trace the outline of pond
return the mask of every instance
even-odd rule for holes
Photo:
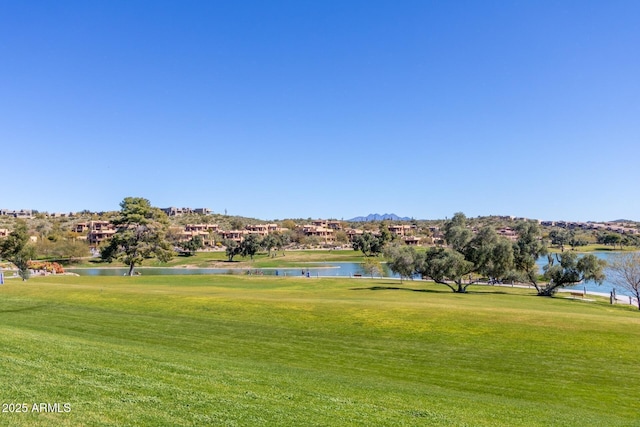
[[[305,276],[307,275],[315,277],[349,277],[363,273],[361,264],[349,262],[323,262],[321,263],[309,263],[304,266],[292,268],[174,268],[152,267],[138,267],[134,270],[143,275],[202,275],[225,274],[253,274],[270,275],[293,276]],[[68,268],[64,271],[78,274],[82,276],[122,276],[127,274],[128,268]],[[384,277],[399,277],[391,272],[383,265],[385,272]]]

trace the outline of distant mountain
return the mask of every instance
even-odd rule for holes
[[[365,217],[358,217],[347,220],[349,222],[360,222],[381,221],[385,220],[398,221],[409,221],[412,219],[408,217],[400,217],[394,214],[386,214],[381,215],[376,213],[377,214],[370,214]]]

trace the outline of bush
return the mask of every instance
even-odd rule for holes
[[[49,273],[62,274],[64,273],[64,268],[59,264],[55,262],[30,261],[29,261],[27,265],[29,269],[34,270],[41,270],[45,271]]]

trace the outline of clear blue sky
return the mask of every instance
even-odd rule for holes
[[[31,208],[43,211],[114,210],[125,196],[147,197],[155,206],[208,207],[215,212],[269,219],[298,218],[347,218],[372,213],[390,213],[424,219],[449,217],[459,210],[470,216],[499,214],[542,219],[589,220],[640,219],[640,1],[626,1],[371,1],[52,1],[0,1],[0,144],[2,148],[0,208]]]

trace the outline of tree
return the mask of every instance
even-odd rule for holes
[[[315,247],[320,245],[321,243],[320,237],[316,236],[303,236],[299,239],[299,243],[304,245],[308,247]]]
[[[415,272],[416,258],[416,252],[413,247],[407,246],[392,245],[388,247],[385,254],[388,259],[387,265],[389,269],[400,276],[401,282],[405,278],[411,278]]]
[[[165,236],[168,241],[175,247],[181,247],[184,229],[181,227],[169,227],[167,231]]]
[[[228,261],[231,262],[233,261],[233,258],[241,253],[241,249],[239,244],[234,240],[224,240],[223,243],[226,249],[225,248],[225,253],[228,258]]]
[[[573,230],[569,231],[569,236],[568,243],[574,251],[576,247],[580,246],[584,246],[588,244],[588,240],[587,236],[583,233],[578,233]]]
[[[453,292],[460,293],[465,293],[467,288],[472,282],[464,283],[464,278],[473,272],[474,266],[473,262],[466,261],[461,253],[448,248],[436,247],[432,247],[423,254],[419,254],[416,260],[416,273],[420,274],[424,277],[428,277],[436,283],[445,285],[450,288]]]
[[[538,283],[540,273],[537,263],[538,258],[548,253],[547,249],[542,239],[542,231],[539,223],[528,221],[522,221],[516,224],[515,229],[518,235],[517,241],[513,244],[514,262],[514,273],[519,281],[532,284],[539,293],[540,291]]]
[[[379,261],[372,258],[366,258],[362,264],[362,269],[365,274],[370,275],[372,279],[375,274],[380,275],[380,277],[383,273],[383,269]]]
[[[185,252],[183,252],[186,256],[190,256],[194,255],[197,250],[204,248],[204,241],[201,235],[196,235],[189,240],[185,242],[180,242],[179,247]]]
[[[347,233],[343,230],[336,230],[334,234],[336,243],[344,244],[348,243],[348,237]]]
[[[591,254],[579,257],[574,253],[569,252],[553,256],[549,255],[547,265],[543,266],[544,273],[543,277],[549,282],[544,286],[536,287],[539,296],[552,296],[561,288],[579,283],[585,280],[592,280],[601,285],[605,278],[604,268],[607,264],[606,261],[602,260]]]
[[[612,234],[608,234],[605,238],[605,244],[611,244],[615,250],[616,245],[620,244],[620,249],[622,249],[622,240],[623,240],[621,235],[616,233],[610,233]]]
[[[476,282],[480,278],[475,276],[486,276],[493,279],[503,279],[513,268],[514,257],[512,245],[505,239],[499,236],[491,226],[485,226],[474,235],[467,225],[466,216],[461,212],[454,214],[453,218],[445,223],[444,230],[445,239],[451,248],[432,248],[425,253],[417,256],[415,270],[425,277],[429,277],[437,283],[446,285],[455,292],[465,293],[468,286]]]
[[[393,239],[393,235],[391,233],[389,229],[389,225],[384,221],[380,223],[379,230],[379,235],[378,239],[380,239],[382,243],[383,244],[387,242],[389,242]]]
[[[360,250],[366,257],[373,256],[377,256],[383,251],[385,242],[381,239],[369,232],[365,232],[362,234],[354,237],[352,244],[354,250],[356,251]]]
[[[271,233],[267,235],[262,239],[262,246],[266,249],[269,256],[271,256],[271,251],[272,249],[277,247],[279,243],[279,234],[275,233]]]
[[[261,247],[261,241],[260,237],[256,234],[248,234],[245,238],[240,245],[240,254],[244,257],[249,256],[252,261],[254,256],[260,249]]]
[[[564,246],[569,242],[570,236],[569,232],[567,230],[556,228],[549,233],[549,237],[552,245],[556,245],[560,248],[563,253],[564,251]]]
[[[296,229],[297,227],[297,226],[296,222],[290,219],[287,219],[282,222],[282,227],[292,231]]]
[[[625,234],[622,241],[622,245],[629,246],[636,246],[636,247],[640,246],[640,237],[636,235]]]
[[[640,309],[640,253],[637,252],[633,253],[620,253],[615,255],[609,263],[607,271],[607,276],[610,281],[616,285],[630,292],[636,299],[639,311]]]
[[[464,248],[471,239],[473,235],[471,230],[467,226],[467,221],[466,217],[462,211],[454,214],[453,218],[445,223],[444,228],[444,236],[447,243],[454,251],[463,252]]]
[[[599,234],[597,237],[597,243],[608,245],[612,245],[615,248],[617,244],[621,244],[621,250],[622,248],[622,241],[623,239],[621,235],[616,233],[602,233],[604,234]]]
[[[30,275],[28,264],[31,259],[35,257],[35,252],[34,248],[30,243],[30,239],[25,221],[19,220],[16,224],[15,229],[6,237],[0,242],[0,256],[15,265],[18,270],[20,277],[25,281],[29,279]]]
[[[168,227],[168,220],[166,214],[158,208],[151,206],[149,200],[138,197],[127,197],[120,204],[121,209],[118,215],[110,222],[117,227],[117,231],[108,242],[107,246],[102,249],[101,254],[103,260],[110,262],[117,259],[129,266],[128,276],[133,275],[135,266],[142,263],[145,259],[155,256],[163,263],[171,259],[173,252],[166,238],[166,234]]]
[[[474,264],[474,273],[480,274],[489,278],[498,280],[504,278],[513,267],[514,258],[512,244],[505,239],[500,237],[492,227],[486,226],[479,230],[477,234],[465,245],[463,253],[466,260]]]
[[[276,247],[278,250],[282,250],[284,257],[284,248],[291,243],[294,239],[295,235],[295,231],[291,230],[287,230],[279,233],[279,238]]]

